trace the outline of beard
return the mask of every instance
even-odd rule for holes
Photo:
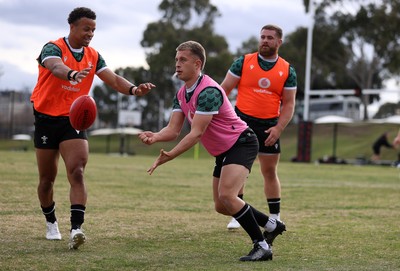
[[[259,54],[265,58],[269,58],[273,56],[277,53],[277,48],[275,47],[263,46],[259,46]]]

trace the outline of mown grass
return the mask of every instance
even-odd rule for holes
[[[390,167],[338,165],[320,165],[282,162],[279,167],[282,186],[282,218],[286,223],[289,230],[275,240],[273,262],[242,263],[237,259],[250,251],[251,242],[243,230],[229,231],[225,227],[230,218],[217,214],[213,209],[211,190],[211,174],[214,161],[210,158],[195,160],[189,157],[178,158],[158,168],[150,177],[146,171],[156,156],[114,156],[99,154],[91,154],[86,173],[86,179],[89,195],[84,227],[88,242],[77,251],[68,251],[67,246],[69,223],[69,187],[62,163],[56,183],[55,197],[62,241],[45,241],[45,225],[36,194],[37,178],[36,162],[33,152],[12,152],[0,151],[0,251],[0,270],[358,270],[400,270],[400,229],[399,225],[400,205],[400,177],[398,169]],[[245,199],[260,210],[267,211],[259,171],[259,166],[256,162],[247,184]]]

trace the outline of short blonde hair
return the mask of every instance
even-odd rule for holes
[[[199,43],[195,41],[187,41],[182,43],[176,48],[176,52],[177,51],[189,50],[190,52],[198,57],[202,63],[201,68],[202,71],[204,69],[206,61],[206,53],[204,47]]]

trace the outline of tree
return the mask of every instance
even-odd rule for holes
[[[151,71],[149,80],[157,85],[157,89],[150,95],[143,97],[147,100],[147,104],[143,110],[143,129],[158,129],[165,124],[165,119],[161,122],[154,118],[155,113],[162,117],[165,109],[171,107],[176,88],[173,82],[172,77],[175,72],[174,58],[176,51],[176,47],[182,42],[188,40],[194,40],[198,41],[206,48],[207,54],[207,62],[205,68],[205,73],[211,74],[215,80],[221,81],[233,58],[232,54],[228,51],[228,45],[224,37],[215,34],[213,27],[215,18],[220,15],[216,6],[212,5],[209,0],[163,0],[159,6],[162,16],[161,20],[149,24],[143,34],[143,38],[141,44],[146,50],[146,59]]]
[[[96,102],[98,109],[98,117],[101,123],[101,126],[107,127],[118,128],[118,113],[120,109],[129,110],[137,110],[141,111],[147,104],[146,100],[143,99],[143,97],[129,96],[123,95],[111,89],[110,87],[103,83],[103,84],[95,86],[93,90],[93,96]],[[133,68],[130,67],[126,68],[120,68],[115,71],[118,74],[129,80],[129,81],[134,83],[139,82],[145,82],[149,81],[150,76],[149,74],[150,72],[142,67],[140,68]]]
[[[253,36],[252,35],[249,39],[242,42],[241,47],[238,48],[235,54],[235,56],[236,58],[249,53],[258,51],[258,43],[259,41],[257,37]]]
[[[356,86],[362,89],[381,88],[383,80],[399,74],[400,70],[400,49],[398,45],[400,41],[400,35],[398,28],[400,21],[399,13],[400,9],[400,2],[393,0],[383,0],[378,2],[367,0],[362,1],[350,0],[324,0],[317,10],[317,14],[319,13],[323,14],[324,10],[333,9],[334,11],[328,23],[337,27],[337,32],[341,34],[340,39],[341,43],[345,46],[348,58],[343,67],[354,82]],[[359,5],[355,8],[347,10],[342,8],[343,4],[356,3],[363,2],[365,5]],[[370,97],[364,95],[364,105],[371,101]],[[368,117],[366,109],[364,115],[366,120]],[[339,4],[341,8],[337,8]]]
[[[396,27],[400,24],[399,12],[400,8],[400,2],[392,0],[373,1],[369,0],[324,0],[316,6],[314,20],[313,46],[311,80],[311,89],[382,89],[383,81],[388,78],[398,77],[400,66],[400,49],[398,45],[400,40],[400,34]],[[281,52],[296,68],[298,76],[298,97],[302,99],[304,74],[302,69],[305,65],[305,47],[307,35],[306,29],[299,28],[287,37],[286,45],[282,47]],[[367,120],[367,105],[375,99],[379,99],[379,95],[361,95],[365,109],[364,116]],[[309,6],[309,1],[303,1],[307,12]]]
[[[311,79],[311,83],[312,89],[354,88],[354,83],[343,68],[343,63],[347,62],[347,53],[344,46],[340,41],[340,33],[337,32],[335,27],[329,25],[325,20],[323,16],[316,17],[316,26],[314,30],[313,53]],[[306,56],[307,34],[307,29],[302,26],[293,32],[286,34],[284,29],[283,43],[279,50],[279,55],[286,59],[296,70],[298,84],[297,99],[299,100],[303,99],[304,95],[305,62]],[[258,37],[251,37],[242,43],[241,47],[237,51],[235,56],[238,56],[258,50]]]
[[[158,8],[162,14],[160,21],[149,23],[140,42],[145,51],[149,69],[140,68],[136,69],[131,68],[119,69],[116,72],[133,82],[153,82],[157,87],[151,94],[141,97],[134,97],[120,96],[105,85],[94,87],[93,95],[99,107],[99,119],[107,126],[116,127],[117,123],[118,111],[120,106],[134,108],[142,111],[142,123],[141,128],[148,130],[153,130],[162,128],[166,122],[165,108],[170,108],[176,91],[180,81],[173,78],[175,71],[174,57],[176,52],[176,48],[182,41],[193,40],[199,41],[206,48],[207,59],[204,73],[210,74],[217,82],[222,81],[233,59],[233,55],[229,52],[227,43],[224,37],[214,33],[214,19],[220,15],[217,8],[207,0],[162,0]]]

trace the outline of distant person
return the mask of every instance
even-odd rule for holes
[[[58,170],[58,164],[60,156],[64,161],[68,180],[70,184],[69,198],[71,203],[70,214],[71,223],[69,249],[76,249],[85,242],[85,235],[81,228],[84,220],[87,198],[87,193],[84,178],[84,171],[88,159],[89,149],[86,131],[77,131],[71,127],[69,120],[69,109],[73,101],[80,96],[89,94],[95,74],[105,83],[112,88],[123,94],[140,96],[146,94],[155,86],[151,83],[146,83],[136,86],[109,69],[101,55],[93,48],[89,46],[96,28],[96,14],[88,8],[80,7],[75,9],[69,14],[68,21],[70,28],[69,35],[45,44],[38,58],[39,76],[31,97],[35,119],[34,143],[39,174],[39,183],[37,191],[42,211],[45,216],[47,228],[46,238],[50,240],[62,240],[55,212],[54,185]]]
[[[394,165],[399,168],[400,166],[400,154],[399,150],[400,146],[400,130],[399,130],[396,136],[393,141],[393,143],[392,143],[394,148],[398,150],[397,156],[397,160],[395,161]]]
[[[176,140],[180,133],[186,118],[191,125],[190,132],[184,137],[179,142],[172,150],[168,151],[161,149],[159,156],[148,171],[151,175],[157,167],[179,156],[200,141],[210,154],[215,157],[215,165],[213,173],[213,196],[216,212],[234,217],[241,225],[253,242],[253,248],[248,255],[241,257],[239,261],[261,261],[272,260],[272,251],[267,242],[272,242],[278,233],[276,221],[256,209],[238,197],[238,192],[244,184],[257,155],[258,143],[256,135],[235,113],[222,87],[210,77],[202,73],[206,60],[206,54],[202,45],[194,41],[188,41],[179,45],[176,50],[175,62],[176,76],[185,83],[178,91],[174,98],[172,114],[167,126],[157,132],[146,131],[139,134],[139,138],[146,144]],[[265,240],[260,228],[261,227],[266,231],[269,239]]]
[[[285,128],[292,119],[294,112],[297,87],[297,78],[295,70],[288,62],[278,55],[278,51],[282,43],[283,33],[280,27],[273,25],[264,25],[260,32],[258,52],[244,55],[234,61],[221,85],[228,95],[237,86],[238,92],[235,110],[239,117],[247,123],[254,131],[258,137],[259,145],[258,157],[264,182],[264,192],[271,217],[277,219],[279,228],[281,232],[286,230],[285,224],[280,222],[281,192],[281,187],[278,175],[278,166],[281,149],[280,137]],[[233,218],[227,225],[228,229],[238,228],[237,222]],[[243,197],[244,192],[242,189],[239,196]]]
[[[388,139],[389,133],[387,132],[385,132],[374,142],[372,146],[373,154],[371,158],[372,161],[377,161],[381,159],[380,155],[381,153],[381,148],[383,147],[390,148],[394,148],[394,146],[393,145],[389,143],[389,137]]]
[[[400,130],[399,130],[396,136],[393,141],[393,145],[396,149],[397,148],[400,146]]]

